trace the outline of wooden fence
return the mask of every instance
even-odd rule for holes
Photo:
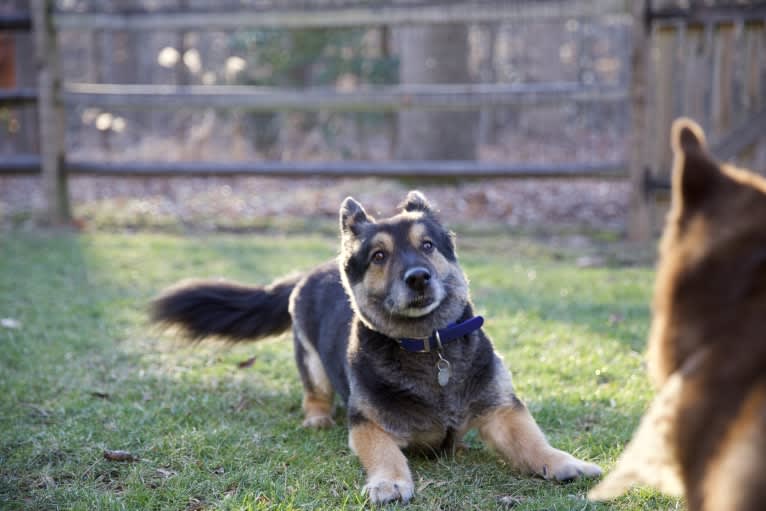
[[[0,173],[41,173],[51,222],[64,223],[70,218],[66,174],[131,175],[149,176],[170,175],[382,176],[477,177],[586,177],[631,179],[632,189],[629,234],[638,240],[651,237],[658,216],[654,191],[666,187],[669,165],[668,130],[673,117],[682,113],[697,118],[710,130],[715,153],[729,159],[749,149],[766,128],[763,98],[766,7],[758,4],[702,8],[695,0],[686,9],[653,7],[648,0],[626,1],[549,0],[545,2],[496,0],[466,1],[424,1],[407,4],[340,4],[335,2],[309,10],[278,9],[242,12],[68,13],[54,12],[48,0],[31,0],[31,15],[0,16],[0,30],[34,30],[39,73],[37,90],[22,89],[0,92],[0,105],[15,105],[38,101],[41,156],[22,155],[0,161]],[[499,22],[524,19],[601,17],[605,16],[633,17],[632,77],[629,90],[566,83],[529,85],[475,84],[370,87],[348,92],[326,89],[292,90],[229,86],[170,86],[61,83],[58,71],[57,30],[129,30],[232,29],[246,27],[329,27],[443,23]],[[64,108],[72,106],[125,106],[133,108],[174,108],[193,106],[258,110],[284,110],[397,111],[407,109],[474,109],[487,106],[595,101],[620,103],[631,101],[631,137],[629,161],[624,164],[510,165],[476,162],[360,162],[146,163],[111,163],[67,160],[64,150]],[[737,66],[744,61],[745,72]]]
[[[646,12],[646,43],[643,47],[646,75],[637,77],[646,91],[646,107],[636,112],[640,124],[634,125],[635,134],[641,139],[633,176],[635,196],[631,226],[635,238],[649,238],[660,230],[667,205],[667,192],[670,186],[671,152],[668,140],[673,119],[682,115],[695,119],[703,126],[709,139],[712,153],[722,160],[734,160],[743,165],[751,166],[753,152],[766,134],[766,6],[763,2],[733,3],[711,6],[693,0],[688,8],[662,7]]]

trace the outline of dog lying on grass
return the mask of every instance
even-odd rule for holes
[[[169,290],[153,303],[153,321],[182,327],[194,341],[216,335],[236,341],[257,339],[282,332],[292,326],[296,361],[303,386],[304,427],[329,427],[332,423],[334,394],[338,394],[347,408],[350,446],[359,458],[368,476],[364,489],[373,503],[411,500],[415,489],[403,447],[450,448],[473,428],[518,471],[560,481],[601,474],[600,468],[550,446],[524,404],[515,395],[510,376],[481,327],[484,319],[474,315],[466,278],[458,262],[452,234],[441,225],[427,199],[418,192],[410,192],[396,216],[376,221],[352,197],[345,200],[340,209],[341,250],[337,261],[325,264],[303,275],[278,281],[264,288],[214,282],[196,282]]]
[[[672,145],[675,157],[672,187],[672,204],[661,243],[649,344],[649,373],[659,392],[613,472],[590,493],[591,498],[601,500],[621,495],[632,484],[648,484],[670,494],[685,496],[690,511],[752,511],[766,508],[766,179],[747,171],[720,164],[707,153],[704,133],[692,120],[678,119],[672,127]]]

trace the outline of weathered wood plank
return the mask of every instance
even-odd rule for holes
[[[41,158],[37,155],[8,155],[0,158],[0,174],[10,175],[17,174],[39,174],[41,171]]]
[[[348,91],[339,91],[333,88],[284,89],[267,87],[225,86],[126,85],[106,84],[70,84],[63,89],[62,100],[70,104],[110,107],[150,108],[174,109],[188,107],[240,108],[257,111],[295,110],[378,111],[394,111],[408,109],[473,109],[490,106],[553,103],[565,101],[582,102],[617,102],[626,100],[626,90],[615,87],[585,87],[576,83],[429,85],[371,86]]]
[[[227,162],[110,162],[75,160],[66,162],[67,174],[130,177],[227,176],[240,175],[287,177],[368,177],[445,179],[508,178],[581,178],[624,179],[626,164],[621,162],[554,164],[512,164],[470,161],[397,161],[374,162],[366,161],[288,162],[279,161]],[[33,173],[39,168],[39,160],[34,157],[16,158],[0,163],[0,174]]]
[[[16,13],[14,14],[4,14],[0,15],[0,30],[6,31],[6,30],[29,31],[32,27],[32,21],[31,16],[27,13]]]
[[[652,86],[654,94],[654,115],[651,134],[653,142],[650,150],[653,155],[651,167],[654,172],[659,175],[669,175],[672,156],[669,141],[671,125],[675,115],[674,106],[674,91],[677,35],[675,26],[663,26],[655,30],[656,50],[654,64],[654,74],[652,80]]]
[[[759,110],[762,106],[764,102],[763,77],[765,67],[763,62],[766,57],[766,27],[762,24],[749,23],[745,25],[745,74],[743,95],[745,99],[746,106],[750,109],[755,110]]]
[[[633,37],[631,59],[630,106],[630,129],[628,149],[629,164],[629,176],[631,183],[631,192],[628,216],[628,238],[634,241],[646,241],[652,238],[652,222],[651,197],[645,192],[644,179],[648,162],[647,155],[648,140],[647,117],[647,89],[648,53],[650,49],[649,36],[643,17],[647,0],[635,0],[633,4]]]
[[[719,137],[726,133],[731,125],[733,116],[732,112],[733,92],[733,58],[735,26],[729,22],[718,26],[715,44],[715,57],[713,68],[712,114],[713,122],[711,137]]]
[[[709,76],[706,72],[705,59],[705,34],[704,27],[700,25],[687,26],[685,46],[682,50],[683,54],[684,87],[680,89],[679,93],[682,97],[683,109],[683,115],[690,117],[702,123],[706,117],[705,104],[705,97],[709,87]]]
[[[766,5],[759,3],[713,6],[696,3],[689,7],[666,7],[650,10],[649,15],[649,22],[654,23],[677,21],[705,24],[728,23],[739,21],[754,21],[763,23],[766,18]]]
[[[242,28],[306,28],[422,24],[467,23],[554,19],[585,17],[621,16],[626,14],[626,0],[602,0],[598,2],[587,0],[530,1],[486,0],[484,1],[436,2],[401,4],[374,4],[340,7],[324,6],[313,9],[283,9],[218,12],[203,12],[197,11],[108,14],[104,13],[77,13],[61,12],[56,14],[54,22],[58,29],[65,30],[168,30],[198,29],[202,27],[208,30],[234,30]]]
[[[37,90],[30,88],[19,88],[17,89],[0,89],[0,106],[19,106],[29,104],[34,104],[37,100]]]
[[[733,160],[744,150],[759,140],[759,138],[766,136],[766,108],[763,109],[740,121],[731,129],[727,131],[725,135],[716,138],[711,145],[711,152],[717,157],[723,160]]]

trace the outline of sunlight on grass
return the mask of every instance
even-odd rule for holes
[[[303,270],[336,255],[336,238],[316,236],[244,236],[216,235],[193,237],[149,234],[92,234],[79,236],[39,232],[6,234],[0,247],[0,317],[16,319],[19,328],[0,328],[0,501],[1,508],[132,509],[360,509],[367,505],[359,491],[364,479],[358,462],[348,450],[342,409],[335,414],[340,426],[319,433],[301,429],[300,390],[289,334],[256,344],[226,345],[212,342],[190,347],[172,334],[162,334],[146,324],[146,304],[159,290],[185,277],[220,278],[263,284],[283,274]],[[576,253],[526,239],[466,238],[460,252],[478,310],[487,317],[486,329],[514,374],[515,386],[555,445],[611,467],[651,396],[643,363],[652,270],[645,267],[578,268]],[[608,505],[589,504],[582,499],[592,482],[561,485],[514,475],[470,434],[466,451],[450,456],[411,459],[417,494],[408,510],[498,508],[503,497],[517,498],[516,509],[669,509],[678,503],[642,489]],[[136,463],[107,462],[101,454],[104,449],[124,449],[142,458]],[[237,363],[254,358],[251,367],[239,368]]]

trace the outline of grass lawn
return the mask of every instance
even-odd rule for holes
[[[71,234],[9,231],[0,238],[0,318],[16,320],[0,326],[0,509],[359,509],[367,506],[359,490],[364,482],[361,467],[348,449],[342,409],[338,411],[339,426],[321,432],[301,429],[300,388],[289,336],[233,347],[216,344],[188,346],[171,335],[161,335],[146,324],[146,304],[161,288],[187,277],[222,277],[261,284],[295,269],[308,268],[335,255],[336,238],[322,235],[214,235],[194,237],[158,234]],[[582,268],[575,263],[582,252],[504,235],[458,238],[459,255],[471,282],[474,301],[486,320],[486,330],[513,371],[516,388],[555,445],[609,469],[632,432],[652,393],[647,381],[643,362],[652,274],[650,266]],[[452,456],[410,458],[417,491],[409,510],[455,510],[511,508],[520,510],[629,509],[673,509],[679,502],[646,490],[635,490],[615,503],[596,505],[583,500],[591,481],[560,484],[514,475],[471,434],[467,437],[469,449]],[[135,462],[107,461],[103,450],[127,450],[141,459]],[[240,369],[238,363],[253,357],[252,365]]]

